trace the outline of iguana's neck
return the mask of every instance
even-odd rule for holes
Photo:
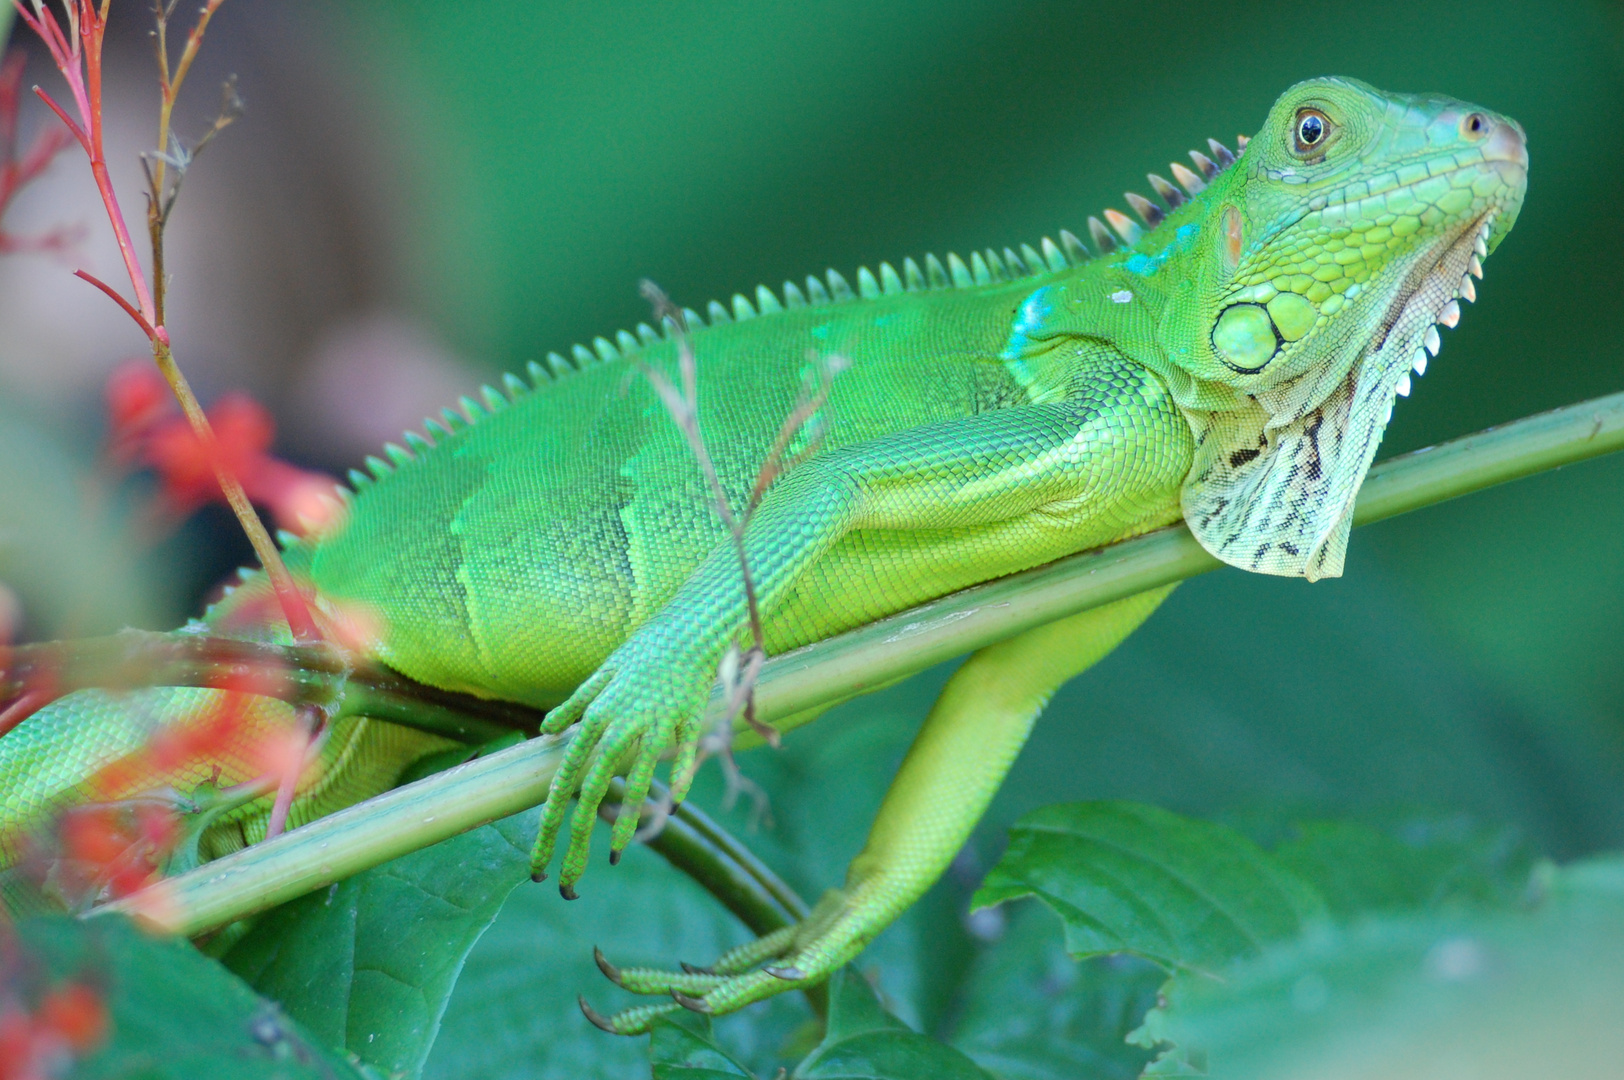
[[[1087,341],[1089,349],[1104,345],[1155,372],[1174,389],[1182,405],[1210,408],[1229,401],[1233,393],[1224,386],[1197,385],[1168,352],[1189,345],[1177,341],[1179,329],[1193,322],[1187,318],[1212,256],[1211,236],[1221,229],[1227,186],[1220,183],[1206,188],[1171,210],[1156,214],[1149,230],[1131,229],[1122,246],[1068,269],[1036,279],[1015,312],[1001,357],[1009,373],[1037,400],[1064,393],[1079,342]]]

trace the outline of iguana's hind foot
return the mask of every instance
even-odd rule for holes
[[[585,1018],[596,1027],[609,1034],[634,1035],[646,1033],[659,1018],[678,1011],[683,1007],[675,1003],[645,1005],[625,1010],[610,1017],[605,1017],[590,1006],[583,996],[578,996],[578,1004]]]
[[[634,993],[669,996],[681,1007],[708,1014],[722,1014],[782,992],[819,984],[852,959],[937,879],[965,842],[1050,696],[1062,684],[1106,654],[1153,612],[1173,586],[1164,586],[1030,630],[974,654],[948,682],[899,769],[862,851],[850,866],[844,890],[829,891],[806,919],[725,953],[709,970],[618,969],[600,957],[600,967],[613,982]],[[634,1034],[646,1030],[671,1009],[643,1006],[605,1020],[605,1029]]]
[[[617,968],[595,950],[599,967],[614,984],[637,994],[670,996],[676,1004],[637,1006],[604,1018],[582,1002],[583,1012],[600,1029],[620,1034],[642,1034],[660,1018],[679,1007],[706,1014],[727,1013],[776,994],[820,984],[857,955],[887,919],[875,926],[874,913],[839,890],[830,890],[807,918],[726,952],[708,969],[667,970],[654,968]]]

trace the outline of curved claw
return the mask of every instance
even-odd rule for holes
[[[567,829],[568,840],[559,874],[561,887],[570,887],[584,875],[590,851],[592,830],[598,819],[598,811],[616,774],[620,762],[636,733],[634,723],[623,718],[607,725],[587,758],[587,766],[576,795],[576,804]],[[557,785],[564,774],[561,770],[555,777],[549,800],[558,793]],[[592,717],[590,711],[583,723],[592,725]]]
[[[597,1012],[588,1004],[583,995],[578,995],[578,1005],[586,1019],[598,1029],[610,1034],[620,1034],[610,1020]]]
[[[678,724],[661,721],[649,736],[644,737],[632,767],[627,774],[624,795],[614,824],[610,846],[615,855],[612,860],[633,841],[640,823],[644,807],[662,751],[671,741]]]
[[[704,1015],[708,1015],[712,1012],[710,1007],[701,997],[692,997],[674,989],[670,992],[674,1000],[685,1009]]]
[[[679,961],[679,965],[685,973],[693,975],[712,975],[716,973],[710,968],[691,964],[685,961]]]
[[[578,899],[578,895],[572,886],[567,884],[560,884],[559,891],[563,899],[567,901],[572,901]]]
[[[599,947],[594,946],[593,957],[599,969],[608,980],[618,986],[623,986],[620,970],[608,960]]]
[[[584,724],[569,741],[563,758],[549,788],[530,859],[532,874],[544,874],[553,856],[559,832],[567,816],[569,799],[575,792],[581,773],[588,765],[600,731],[593,724]],[[566,875],[564,881],[573,880]]]
[[[778,967],[764,966],[761,970],[774,977],[786,981],[794,982],[801,981],[807,978],[807,974],[800,968],[786,965]]]

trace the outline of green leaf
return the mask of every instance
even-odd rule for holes
[[[595,943],[618,965],[673,967],[681,960],[704,964],[752,935],[698,886],[639,844],[614,868],[598,855],[580,885],[581,901],[565,904],[551,885],[520,885],[468,959],[423,1072],[431,1080],[490,1080],[539,1076],[618,1080],[645,1073],[651,1056],[647,1042],[604,1035],[586,1022],[576,1005],[578,994],[605,1013],[651,1000],[623,993],[605,981],[591,958]],[[740,755],[740,768],[772,795],[770,824],[760,823],[748,795],[729,812],[718,769],[704,769],[689,800],[713,813],[809,900],[842,879],[847,861],[860,849],[870,821],[911,735],[906,722],[884,722],[887,696],[837,710],[810,727],[789,732],[782,752],[765,748]],[[822,1029],[800,994],[785,994],[713,1021],[712,1039],[730,1059],[766,1078],[801,1058],[818,1042]],[[916,972],[936,938],[921,947],[921,904],[880,937],[860,958],[865,975],[878,975],[888,1001],[907,998],[922,981]],[[953,916],[932,921],[962,935]],[[593,851],[601,854],[608,835],[600,828]],[[830,800],[829,791],[849,789],[849,796]]]
[[[271,1002],[256,996],[247,985],[182,940],[149,938],[124,917],[108,916],[85,921],[53,916],[24,920],[15,926],[20,964],[7,963],[3,987],[37,1009],[42,993],[72,981],[102,994],[109,1022],[106,1037],[97,1050],[74,1065],[74,1080],[108,1080],[139,1077],[143,1080],[184,1080],[227,1077],[232,1080],[354,1077],[362,1075]]]
[[[1151,1069],[1148,1075],[1180,1075],[1194,1065],[1215,1079],[1263,1080],[1310,1075],[1395,1080],[1446,1077],[1616,1076],[1624,1050],[1624,856],[1613,856],[1545,874],[1545,899],[1531,912],[1458,911],[1371,919],[1347,928],[1326,927],[1227,968],[1220,979],[1177,979],[1167,991],[1167,1005],[1147,1017],[1144,1039],[1172,1041],[1180,1047]]]
[[[755,1075],[735,1060],[716,1043],[709,1018],[684,1010],[663,1020],[651,1034],[650,1053],[653,1080],[721,1080],[732,1077],[743,1077],[754,1080]]]
[[[873,986],[855,969],[848,966],[831,978],[828,985],[829,1011],[822,1045],[830,1045],[871,1032],[886,1031],[910,1031],[907,1025],[888,1011],[877,995]]]
[[[1477,826],[1464,816],[1405,819],[1388,830],[1350,821],[1316,821],[1297,825],[1295,837],[1273,848],[1275,859],[1320,890],[1333,914],[1342,920],[1382,912],[1428,911],[1460,906],[1506,908],[1525,898],[1535,855],[1515,830]]]
[[[863,977],[848,967],[830,980],[830,1010],[826,1038],[793,1071],[794,1080],[992,1080],[991,1076],[956,1049],[909,1029],[885,1010]]]
[[[422,1075],[433,1080],[497,1080],[503,1078],[566,1077],[570,1080],[620,1080],[649,1073],[649,1042],[604,1034],[585,1020],[576,1003],[581,994],[603,1013],[652,1000],[628,994],[607,982],[593,961],[592,945],[600,943],[611,960],[624,966],[674,966],[680,959],[704,963],[750,937],[747,930],[696,885],[642,845],[633,845],[616,868],[599,857],[579,886],[581,900],[565,903],[551,883],[523,884],[512,892],[498,919],[469,955]],[[808,1011],[800,996],[785,994],[743,1012],[715,1019],[715,1040],[732,1057],[768,1075],[785,1056],[780,1051],[787,1035],[805,1021]],[[605,851],[608,829],[600,824],[593,850]]]
[[[962,983],[964,997],[950,1042],[1005,1080],[1133,1080],[1154,1055],[1125,1041],[1128,1033],[1140,1026],[1147,1011],[1156,1004],[1157,989],[1167,974],[1149,962],[1129,956],[1100,957],[1078,962],[1065,953],[1060,926],[1048,913],[1028,904],[1012,909],[1010,926],[996,944],[984,949]]]
[[[1038,896],[1062,917],[1069,952],[1077,957],[1129,951],[1171,968],[1214,969],[1237,957],[1254,954],[1267,943],[1294,937],[1329,913],[1316,890],[1242,835],[1224,826],[1192,820],[1153,807],[1123,802],[1059,804],[1026,815],[1012,828],[1009,847],[976,894],[973,906],[980,908],[1023,896]]]
[[[528,854],[538,814],[530,810],[400,858],[278,908],[261,919],[225,956],[225,964],[330,1043],[348,1048],[362,1060],[392,1074],[417,1076],[437,1035],[443,1012],[469,951],[493,921],[515,886],[529,878]]]

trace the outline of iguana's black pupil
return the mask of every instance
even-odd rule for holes
[[[1300,119],[1299,130],[1299,140],[1306,146],[1311,146],[1317,143],[1322,137],[1324,133],[1324,123],[1318,115],[1308,114]]]

